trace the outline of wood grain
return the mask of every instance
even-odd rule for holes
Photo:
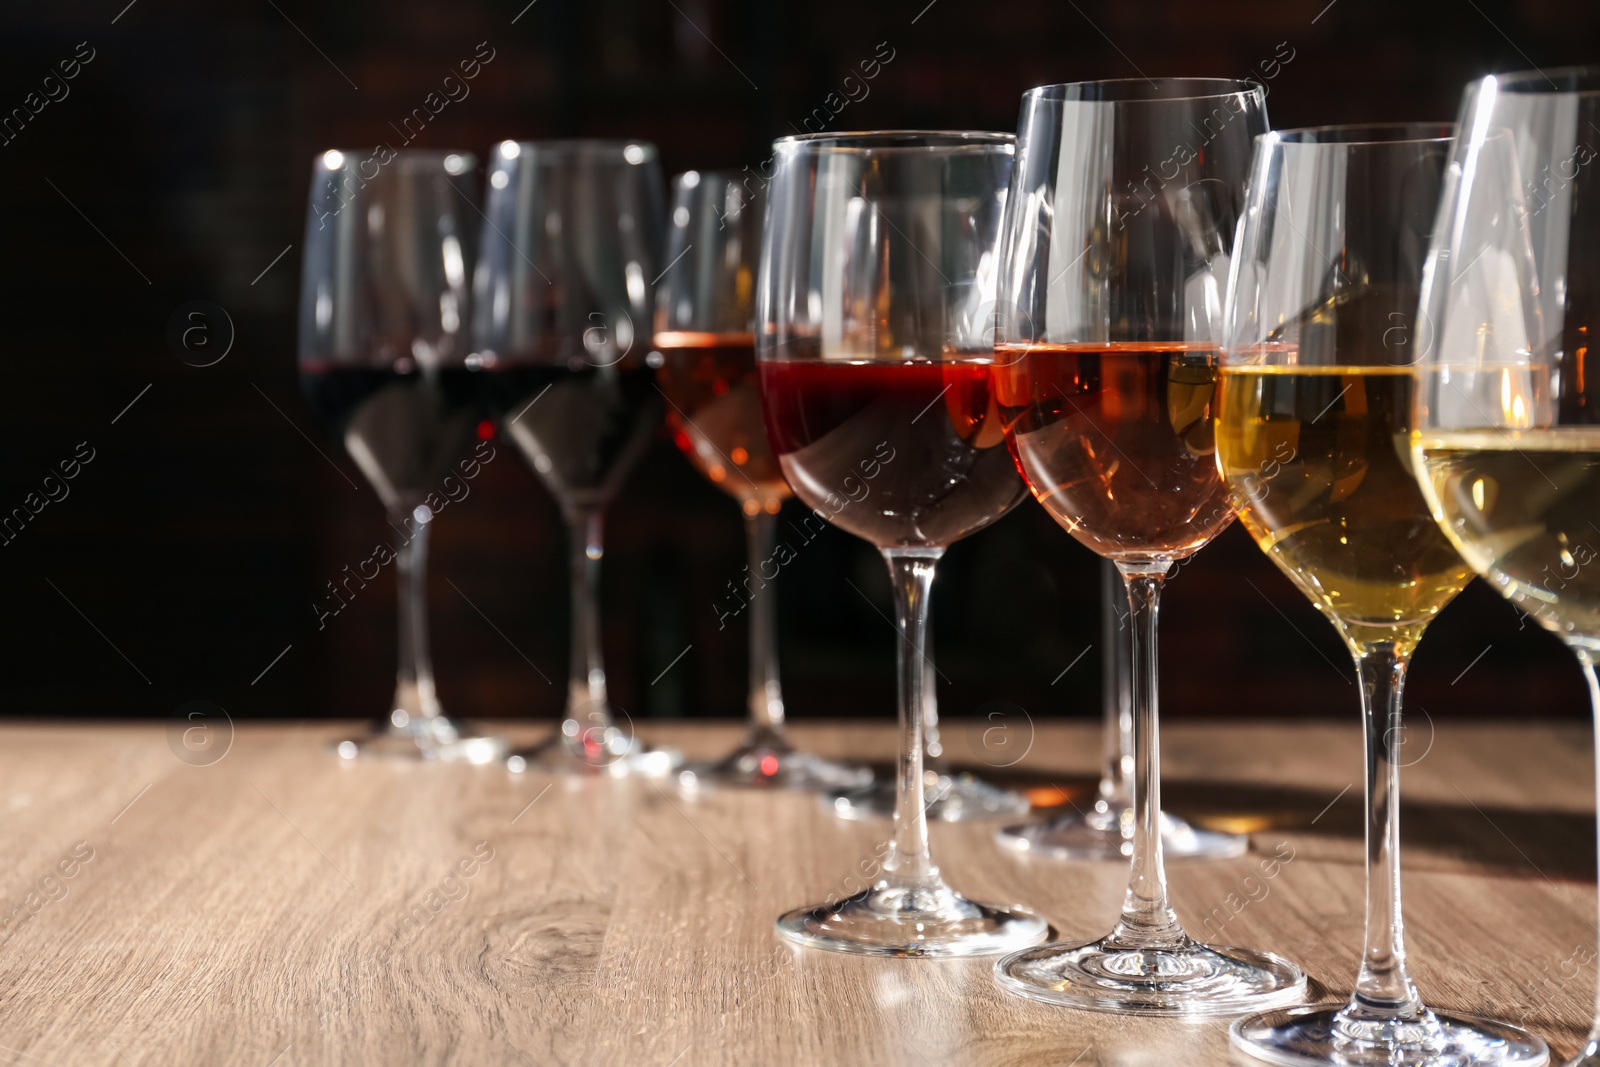
[[[338,727],[239,726],[225,757],[202,768],[175,759],[166,730],[144,726],[0,727],[0,800],[7,817],[0,852],[0,1064],[589,1064],[1198,1065],[1232,1063],[1223,1022],[1182,1024],[1052,1009],[1001,993],[987,961],[872,960],[792,949],[774,938],[771,920],[783,910],[842,892],[844,875],[886,835],[887,824],[843,824],[805,795],[725,793],[686,797],[662,783],[510,775],[496,768],[339,763],[325,748]],[[1594,990],[1594,849],[1590,733],[1570,726],[1437,723],[1414,724],[1405,787],[1407,931],[1414,974],[1432,1006],[1508,1017],[1542,1033],[1560,1056],[1575,1050],[1588,1026]],[[1363,910],[1359,736],[1351,725],[1175,725],[1164,734],[1169,805],[1211,825],[1250,830],[1253,850],[1240,860],[1169,865],[1176,905],[1191,931],[1282,953],[1302,965],[1324,996],[1345,994],[1356,967]],[[1124,867],[1029,860],[997,849],[986,825],[935,826],[936,859],[955,886],[978,898],[1032,904],[1066,937],[1089,938],[1108,929],[1120,902]],[[961,723],[946,729],[953,755],[998,778],[1082,798],[1099,748],[1090,725],[1015,726],[1028,755],[1012,769],[985,768]],[[796,738],[820,753],[887,761],[893,740],[888,725],[797,727]],[[639,732],[701,756],[729,746],[737,727],[668,725]],[[1262,858],[1293,852],[1272,880],[1259,877]]]

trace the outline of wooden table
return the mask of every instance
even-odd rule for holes
[[[823,812],[814,796],[730,793],[685,798],[661,783],[510,775],[495,767],[342,763],[325,749],[338,727],[239,726],[224,757],[205,767],[179,761],[166,728],[140,725],[10,726],[0,729],[1,870],[0,1064],[629,1064],[1182,1065],[1233,1063],[1223,1022],[1187,1024],[1072,1012],[1004,995],[991,979],[991,961],[876,960],[787,948],[771,932],[778,912],[837,893],[846,871],[886,834],[886,824],[845,824]],[[1431,1005],[1514,1018],[1570,1054],[1588,1027],[1594,987],[1594,852],[1589,731],[1578,726],[1421,724],[1411,728],[1405,798],[1408,942],[1416,978]],[[1234,861],[1168,864],[1177,908],[1195,933],[1208,917],[1223,941],[1278,951],[1303,965],[1320,997],[1346,993],[1357,964],[1362,916],[1360,742],[1354,715],[1348,725],[1172,725],[1165,734],[1169,805],[1210,825],[1250,830],[1252,854]],[[1122,864],[1064,864],[1012,856],[992,844],[989,825],[937,825],[935,854],[952,883],[977,898],[1033,904],[1069,939],[1103,934],[1120,906]],[[1099,748],[1093,725],[1014,727],[1028,754],[1010,773],[1020,784],[1083,798]],[[796,728],[796,738],[819,753],[887,758],[893,741],[887,724]],[[640,734],[704,756],[726,748],[739,730],[721,725],[641,727]],[[980,731],[949,723],[945,734],[958,761]],[[1268,881],[1258,863],[1281,848],[1294,856]]]

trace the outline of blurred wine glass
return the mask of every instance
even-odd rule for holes
[[[774,583],[783,565],[777,554],[777,515],[791,491],[769,446],[763,421],[754,354],[755,283],[764,202],[759,189],[747,191],[736,174],[691,170],[672,179],[667,261],[656,295],[654,347],[659,357],[657,383],[668,404],[667,418],[677,444],[702,475],[739,502],[747,532],[748,576],[736,582],[738,613],[748,612],[750,660],[747,705],[749,725],[744,743],[720,760],[687,766],[679,772],[680,783],[689,790],[710,784],[819,790],[862,785],[873,777],[867,768],[838,763],[795,749],[787,738],[777,658]]]
[[[330,149],[314,161],[303,258],[298,360],[303,391],[321,421],[343,444],[386,508],[390,530],[374,556],[355,564],[357,588],[393,561],[399,588],[399,659],[392,707],[367,736],[337,745],[346,758],[364,754],[488,762],[503,753],[503,741],[472,733],[444,714],[436,693],[428,647],[426,562],[433,507],[450,490],[448,480],[472,469],[474,438],[484,414],[483,379],[469,362],[467,272],[473,245],[465,220],[473,214],[477,170],[474,156],[456,152],[399,151],[387,159]]]
[[[503,432],[557,500],[567,525],[571,566],[571,657],[564,720],[551,739],[508,758],[510,769],[662,774],[672,769],[676,754],[651,750],[633,737],[630,723],[609,700],[602,655],[599,598],[604,511],[646,447],[662,413],[648,358],[652,283],[660,269],[663,222],[661,175],[656,149],[642,142],[577,141],[501,142],[493,151],[474,288],[474,358],[488,377]]]

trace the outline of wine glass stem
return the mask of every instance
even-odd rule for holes
[[[1600,804],[1600,680],[1597,680],[1593,655],[1588,649],[1573,647],[1582,668],[1590,693],[1592,714],[1595,720],[1596,784],[1597,804]],[[1574,1064],[1585,1064],[1600,1062],[1600,984],[1597,984],[1595,1018],[1584,1047],[1579,1056],[1570,1062]],[[1600,834],[1600,817],[1597,817],[1597,834]]]
[[[1126,603],[1123,579],[1111,560],[1102,560],[1102,643],[1106,651],[1102,694],[1103,712],[1102,755],[1102,775],[1099,783],[1096,810],[1120,821],[1123,812],[1132,807],[1129,782],[1133,746],[1129,683],[1131,645],[1124,631],[1124,613],[1118,610],[1119,603]]]
[[[415,522],[411,515],[390,515],[391,526],[410,532],[410,537],[396,552],[398,599],[398,662],[393,709],[405,712],[411,718],[433,718],[441,713],[436,696],[429,652],[427,619],[426,568],[430,522]]]
[[[937,885],[940,877],[930,857],[923,782],[923,715],[926,698],[926,653],[931,585],[942,549],[886,549],[883,553],[888,564],[895,601],[899,641],[897,651],[899,683],[899,752],[893,846],[883,865],[896,885],[907,888],[922,888]]]
[[[608,728],[611,724],[601,649],[599,617],[600,567],[602,556],[603,521],[601,508],[592,506],[571,508],[566,515],[571,556],[572,647],[569,677],[569,697],[563,734],[568,743],[575,743],[589,731]]]
[[[748,551],[748,574],[755,580],[750,586],[749,656],[750,666],[748,705],[751,744],[787,747],[784,737],[785,713],[777,667],[775,593],[771,581],[762,570],[771,559],[776,542],[776,516],[763,510],[745,516]]]
[[[1399,856],[1399,747],[1403,742],[1401,711],[1408,649],[1390,640],[1363,644],[1355,658],[1360,684],[1366,743],[1365,764],[1367,805],[1366,841],[1367,905],[1363,959],[1351,1000],[1342,1014],[1355,1020],[1420,1018],[1425,1010],[1405,963]]]
[[[1160,826],[1160,766],[1158,720],[1158,663],[1157,630],[1160,590],[1170,562],[1158,560],[1124,561],[1116,563],[1125,583],[1130,609],[1132,669],[1131,676],[1134,752],[1133,808],[1134,812],[1133,847],[1129,884],[1119,922],[1106,942],[1114,948],[1131,950],[1178,949],[1189,943],[1168,900]]]

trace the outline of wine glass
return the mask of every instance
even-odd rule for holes
[[[1600,135],[1600,66],[1534,71],[1487,77],[1467,86],[1425,268],[1418,314],[1432,342],[1419,353],[1416,419],[1411,441],[1418,479],[1434,518],[1474,571],[1574,651],[1599,717],[1600,700],[1594,665],[1600,656],[1600,574],[1594,546],[1600,542],[1600,419],[1588,384],[1596,379],[1594,337],[1600,324],[1600,173],[1595,164]],[[1600,1019],[1595,1024],[1573,1067],[1600,1065]]]
[[[599,586],[604,510],[648,444],[663,406],[647,358],[652,284],[659,269],[663,224],[661,177],[656,149],[642,142],[577,141],[501,142],[493,152],[479,258],[474,277],[474,358],[488,377],[501,428],[557,500],[567,525],[571,563],[572,644],[564,722],[551,739],[508,758],[510,769],[666,774],[677,761],[675,753],[649,749],[636,739],[608,698],[600,641]]]
[[[1083,1009],[1172,1016],[1219,1014],[1292,1002],[1304,991],[1304,976],[1284,959],[1261,952],[1203,946],[1185,935],[1168,901],[1160,818],[1156,624],[1162,580],[1172,565],[1199,550],[1232,521],[1233,512],[1215,463],[1212,426],[1224,280],[1252,137],[1265,130],[1264,92],[1255,84],[1221,79],[1132,80],[1045,86],[1023,95],[1017,168],[1003,229],[994,382],[1012,453],[1036,498],[1072,535],[1119,568],[1130,602],[1134,760],[1131,878],[1118,924],[1098,942],[1042,945],[999,960],[996,975],[1012,992]]]
[[[1127,636],[1122,633],[1125,613],[1117,611],[1117,603],[1126,599],[1123,580],[1112,560],[1102,559],[1102,646],[1106,651],[1105,676],[1102,683],[1102,768],[1094,802],[1088,813],[1074,807],[1047,820],[1004,827],[995,834],[997,843],[1020,852],[1057,859],[1098,860],[1125,859],[1132,856],[1135,819],[1132,803],[1133,750],[1131,692],[1131,650]],[[1162,811],[1160,819],[1163,853],[1166,858],[1222,859],[1240,856],[1248,849],[1248,836],[1196,827],[1180,817]]]
[[[436,694],[427,638],[426,557],[431,521],[474,461],[475,433],[483,416],[483,381],[468,361],[466,269],[473,243],[465,224],[476,194],[476,161],[469,153],[405,150],[388,154],[328,150],[314,159],[303,259],[298,358],[302,389],[321,422],[339,438],[386,508],[390,529],[373,555],[348,567],[320,604],[341,605],[392,560],[399,590],[399,658],[392,707],[363,738],[339,742],[335,751],[347,758],[368,755],[489,762],[504,752],[503,740],[474,733],[446,715]]]
[[[926,689],[928,599],[937,562],[949,544],[990,524],[1016,506],[1023,492],[996,421],[988,382],[995,245],[1015,143],[1010,135],[964,132],[883,132],[789,137],[777,141],[758,287],[757,365],[769,438],[788,483],[812,510],[805,523],[826,521],[879,547],[887,563],[897,608],[900,742],[893,838],[874,886],[853,896],[791,911],[777,920],[778,933],[801,944],[856,953],[902,956],[962,956],[999,951],[1040,940],[1047,926],[1029,911],[972,902],[948,887],[930,858],[923,785],[923,717]]]
[[[773,583],[781,569],[777,551],[777,515],[791,491],[766,440],[754,359],[755,282],[764,202],[760,189],[746,190],[735,173],[690,171],[673,178],[667,261],[655,299],[657,384],[668,405],[667,417],[677,445],[706,478],[735,498],[745,518],[749,574],[734,585],[738,595],[720,597],[716,610],[721,624],[749,610],[750,668],[747,708],[750,723],[743,745],[718,760],[690,765],[679,772],[679,783],[692,790],[704,783],[816,790],[862,785],[873,777],[870,769],[842,764],[795,749],[786,737],[784,703],[778,674]]]
[[[1266,1012],[1236,1021],[1230,1033],[1239,1049],[1270,1062],[1290,1065],[1531,1064],[1547,1059],[1545,1043],[1508,1024],[1435,1013],[1425,1007],[1407,970],[1401,909],[1399,791],[1403,688],[1409,661],[1427,626],[1473,575],[1434,522],[1412,472],[1410,449],[1414,347],[1430,338],[1413,321],[1451,128],[1435,125],[1399,124],[1278,131],[1258,138],[1241,237],[1235,251],[1225,316],[1224,357],[1216,426],[1217,459],[1243,524],[1262,549],[1341,634],[1354,659],[1365,729],[1367,910],[1362,962],[1349,1001]]]

